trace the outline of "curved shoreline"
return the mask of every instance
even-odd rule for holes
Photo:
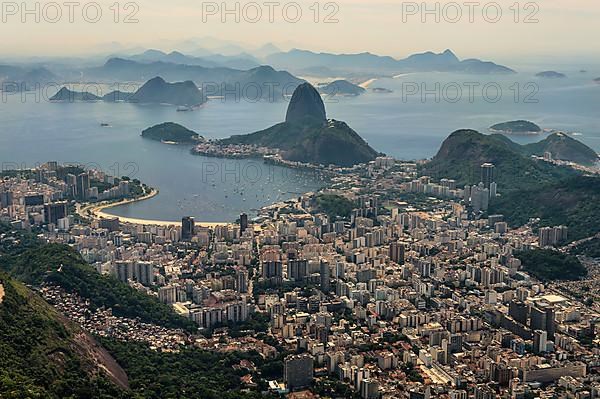
[[[169,226],[174,226],[179,225],[182,221],[170,221],[146,219],[126,217],[115,215],[106,212],[103,210],[119,206],[147,200],[159,194],[159,190],[153,188],[151,192],[141,197],[135,198],[125,199],[112,203],[103,204],[95,206],[93,204],[83,208],[79,211],[80,215],[97,219],[108,218],[118,218],[121,223],[137,224],[142,225]],[[231,223],[226,222],[203,222],[195,222],[195,225],[201,227],[208,227],[225,226]]]

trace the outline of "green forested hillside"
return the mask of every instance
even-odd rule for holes
[[[140,343],[125,343],[103,338],[102,343],[109,350],[128,373],[130,380],[131,389],[145,398],[154,399],[179,398],[226,399],[249,399],[270,398],[270,395],[262,395],[256,387],[244,393],[240,378],[242,376],[255,373],[246,369],[235,370],[233,366],[239,364],[242,359],[252,361],[258,368],[266,362],[257,352],[242,353],[236,352],[225,354],[204,351],[197,349],[185,349],[178,353],[163,353],[151,350],[147,345]]]
[[[0,273],[0,283],[3,287],[4,295],[0,302],[0,397],[4,399],[17,398],[82,398],[112,398],[131,397],[127,390],[127,377],[121,368],[88,336],[72,323],[68,322],[36,294],[4,273]],[[111,371],[112,377],[100,369],[100,364]]]
[[[512,225],[517,226],[525,223],[532,217],[540,218],[543,226],[567,225],[569,229],[568,234],[569,241],[585,238],[600,232],[600,205],[600,178],[594,177],[577,176],[569,179],[559,180],[553,183],[540,185],[533,185],[522,190],[514,191],[507,191],[490,203],[490,213],[503,214]]]
[[[166,123],[157,124],[142,131],[142,137],[160,141],[162,140],[190,144],[196,143],[203,139],[195,131],[190,130],[179,124],[171,122],[164,122]]]
[[[43,244],[39,242],[29,233],[12,230],[5,225],[0,225],[0,234],[6,235],[0,242],[0,249],[5,249],[0,255],[3,259],[0,267],[17,279],[33,286],[38,286],[43,282],[51,282],[60,286],[69,292],[76,292],[79,296],[89,299],[92,306],[96,308],[103,307],[112,308],[114,315],[133,318],[139,317],[142,321],[172,328],[181,328],[191,331],[195,330],[195,324],[188,319],[177,315],[169,306],[161,303],[156,298],[136,290],[112,277],[99,274],[91,266],[86,263],[76,251],[67,245],[55,244]]]
[[[528,144],[522,146],[523,150],[528,154],[543,156],[545,152],[550,152],[555,159],[565,160],[570,161],[584,165],[592,165],[600,161],[598,154],[594,150],[583,143],[563,133],[553,133],[540,142]]]
[[[481,180],[480,169],[482,163],[493,163],[495,167],[495,180],[502,191],[510,190],[525,189],[531,186],[546,183],[552,183],[559,179],[575,176],[579,173],[565,167],[557,167],[546,162],[535,160],[528,155],[519,150],[519,145],[502,135],[485,135],[473,130],[459,130],[451,134],[443,143],[440,149],[432,161],[423,166],[423,173],[436,178],[454,178],[460,185],[469,184],[476,184]]]
[[[562,253],[558,251],[546,249],[536,249],[534,250],[517,252],[515,256],[521,260],[524,270],[533,275],[537,278],[544,281],[553,280],[575,280],[587,275],[587,270],[576,257],[571,255]]]
[[[501,135],[485,135],[472,130],[460,130],[453,133],[446,139],[435,157],[421,168],[421,173],[436,178],[456,178],[458,185],[477,184],[481,179],[480,165],[487,162],[495,164],[494,179],[497,183],[500,196],[491,200],[489,213],[502,214],[511,225],[516,226],[522,225],[532,218],[541,218],[541,225],[565,225],[569,227],[569,239],[573,240],[588,237],[600,231],[600,206],[600,178],[585,175],[573,169],[530,158],[532,153],[547,145],[560,141],[564,151],[568,148],[574,150],[575,146],[570,144],[572,139],[550,138],[537,146],[522,146]]]
[[[186,347],[175,353],[154,351],[146,344],[131,341],[125,342],[99,337],[97,342],[79,327],[59,314],[36,293],[7,273],[35,286],[44,281],[53,283],[89,299],[92,305],[112,307],[114,314],[133,317],[164,326],[194,329],[190,321],[175,315],[170,308],[151,297],[136,291],[116,280],[97,274],[70,246],[40,243],[35,235],[0,224],[0,264],[5,271],[0,272],[0,398],[81,399],[133,398],[172,399],[256,399],[271,396],[260,393],[265,388],[256,370],[232,368],[246,358],[259,368],[271,364],[255,351],[244,353],[234,352],[225,354]],[[239,377],[249,375],[259,384],[245,387]]]

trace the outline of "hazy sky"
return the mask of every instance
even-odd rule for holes
[[[397,0],[345,0],[334,2],[309,0],[279,1],[206,2],[195,0],[146,0],[134,2],[108,0],[72,2],[72,7],[60,0],[56,2],[27,2],[27,10],[23,9],[21,2],[2,2],[0,29],[0,49],[5,57],[17,55],[69,55],[114,51],[117,47],[109,44],[115,42],[125,47],[160,48],[166,50],[184,49],[183,41],[208,36],[258,46],[271,41],[281,47],[299,47],[319,51],[344,52],[371,52],[399,57],[427,50],[441,51],[449,47],[460,56],[493,59],[497,61],[525,60],[556,55],[594,57],[600,55],[598,40],[600,36],[600,3],[596,0],[545,0],[541,2],[515,1],[450,1],[404,2]],[[223,4],[233,12],[225,15]],[[128,14],[133,21],[124,23]],[[118,4],[118,15],[113,5]]]

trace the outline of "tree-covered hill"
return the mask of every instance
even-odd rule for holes
[[[524,120],[518,120],[514,121],[511,121],[499,123],[492,126],[490,128],[491,131],[496,131],[510,133],[517,133],[515,134],[524,133],[539,133],[542,129],[536,124],[532,122]]]
[[[233,352],[225,354],[205,351],[195,348],[187,348],[177,353],[161,352],[153,351],[146,345],[142,343],[125,343],[109,339],[101,339],[102,344],[109,350],[128,373],[132,390],[144,398],[153,399],[176,398],[221,399],[244,399],[275,398],[274,396],[260,393],[261,386],[245,391],[240,380],[241,375],[256,374],[246,369],[234,369],[233,366],[238,365],[241,360],[247,360],[260,367],[267,363],[257,352],[251,351],[247,353]],[[257,383],[259,378],[254,378]]]
[[[543,249],[536,249],[534,250],[517,252],[515,256],[521,260],[524,270],[533,275],[537,278],[544,281],[555,280],[576,280],[587,275],[586,269],[576,257],[571,255],[562,253],[555,250]]]
[[[304,122],[298,122],[292,123],[284,122],[258,132],[247,135],[233,136],[220,142],[224,144],[248,144],[280,149],[285,160],[327,165],[350,166],[360,163],[364,163],[372,160],[379,154],[370,147],[359,135],[344,122],[332,120],[322,123],[308,119]]]
[[[481,178],[480,168],[483,163],[493,163],[495,167],[495,180],[503,191],[509,190],[524,189],[532,185],[555,182],[556,180],[577,175],[577,172],[565,167],[558,167],[543,161],[533,159],[528,155],[519,150],[520,145],[501,135],[485,135],[473,130],[459,130],[452,133],[442,144],[441,148],[433,159],[424,166],[422,172],[436,178],[454,178],[460,185],[469,184],[478,184]]]
[[[531,218],[540,218],[543,226],[565,225],[569,228],[568,235],[569,241],[590,237],[600,231],[600,205],[600,178],[594,177],[577,176],[572,178],[561,180],[551,183],[540,185],[533,184],[529,187],[518,191],[509,191],[494,199],[490,204],[490,213],[496,213],[504,215],[513,226],[523,225]]]
[[[77,252],[65,245],[40,243],[34,234],[0,224],[0,277],[0,399],[38,398],[43,399],[114,399],[162,399],[166,398],[241,399],[271,398],[260,393],[266,389],[258,371],[238,367],[241,360],[248,360],[258,367],[268,369],[273,360],[266,360],[255,351],[224,353],[205,351],[198,348],[183,347],[177,352],[163,352],[154,350],[144,343],[97,337],[97,341],[78,326],[61,315],[40,296],[15,278],[20,279],[34,286],[47,282],[58,284],[67,292],[75,292],[90,301],[93,307],[112,307],[114,315],[137,317],[145,321],[169,327],[194,328],[190,321],[175,315],[170,308],[116,280],[99,274],[83,261]],[[240,377],[250,375],[258,385],[244,386]]]
[[[502,214],[511,225],[516,226],[522,225],[532,218],[540,218],[542,225],[566,225],[569,229],[569,239],[573,240],[588,237],[600,231],[600,209],[597,205],[600,201],[600,178],[596,176],[585,176],[577,170],[532,158],[532,154],[547,146],[563,146],[563,152],[567,149],[582,154],[577,148],[587,150],[588,146],[580,147],[579,142],[571,138],[565,139],[559,136],[549,138],[535,145],[522,146],[499,134],[487,135],[471,130],[460,130],[451,134],[443,143],[436,156],[421,168],[421,173],[436,178],[451,178],[457,180],[458,185],[476,184],[481,181],[481,165],[486,162],[495,164],[494,179],[497,183],[500,196],[491,200],[489,213]],[[559,140],[563,144],[556,144]]]
[[[0,280],[4,293],[0,303],[0,397],[4,399],[17,398],[82,398],[120,398],[130,397],[127,375],[111,356],[89,336],[73,323],[67,321],[35,293],[20,283],[0,272]]]
[[[182,328],[192,332],[196,329],[193,322],[176,314],[168,305],[163,304],[156,298],[136,290],[128,285],[119,281],[111,276],[101,275],[88,265],[74,249],[66,245],[56,244],[44,244],[38,241],[29,233],[11,229],[7,226],[0,224],[0,234],[4,236],[0,243],[0,248],[7,247],[7,252],[0,252],[1,268],[13,277],[32,286],[38,286],[45,282],[50,282],[60,286],[68,292],[74,292],[83,298],[89,299],[92,307],[97,308],[101,307],[112,308],[113,315],[131,318],[139,318],[144,322],[152,323],[170,328]]]
[[[199,142],[204,139],[199,134],[179,124],[171,122],[164,122],[166,123],[157,124],[142,131],[142,137],[160,141],[169,141],[179,143],[184,143],[191,144]]]
[[[563,133],[553,133],[540,142],[523,145],[522,147],[526,154],[543,156],[545,152],[549,152],[555,159],[570,161],[583,165],[592,165],[600,161],[598,154],[593,149],[581,142]]]

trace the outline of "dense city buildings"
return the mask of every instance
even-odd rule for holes
[[[314,360],[312,356],[308,354],[304,354],[300,355],[293,355],[286,358],[284,364],[284,377],[287,387],[291,392],[302,388],[307,388],[311,386],[313,379],[313,374]]]
[[[557,226],[553,227],[541,227],[539,230],[539,243],[540,247],[552,246],[556,246],[558,244],[565,243],[567,239],[568,229],[566,226]]]
[[[481,181],[486,189],[490,189],[490,185],[494,182],[495,182],[495,165],[491,163],[485,163],[481,165]]]
[[[248,227],[248,216],[246,213],[242,213],[240,216],[240,235],[244,233],[244,232]]]
[[[482,165],[481,181],[461,188],[452,180],[419,176],[416,164],[379,159],[360,168],[340,170],[333,174],[328,188],[263,208],[253,217],[242,214],[239,222],[208,227],[188,216],[179,224],[134,224],[113,217],[84,219],[72,202],[81,198],[70,196],[68,180],[49,178],[47,166],[30,176],[5,177],[0,184],[1,220],[16,227],[35,230],[48,242],[66,243],[75,249],[97,272],[109,276],[169,306],[173,311],[194,323],[197,333],[191,334],[113,315],[110,309],[93,310],[86,301],[51,284],[42,288],[42,295],[68,318],[82,322],[83,328],[97,335],[147,343],[157,350],[174,351],[189,344],[210,351],[255,351],[276,369],[263,383],[271,393],[295,395],[322,394],[327,386],[337,386],[337,397],[380,398],[600,398],[599,301],[582,301],[600,293],[593,288],[600,276],[594,272],[582,284],[589,287],[583,297],[566,283],[542,282],[526,271],[517,253],[540,248],[560,252],[567,241],[567,228],[539,226],[535,220],[518,227],[508,224],[503,215],[486,213],[494,187],[492,166]],[[349,206],[347,211],[323,209],[322,195]],[[44,182],[34,176],[45,175]]]
[[[181,236],[182,240],[187,240],[187,241],[191,240],[191,239],[194,234],[194,218],[190,216],[182,218]]]

